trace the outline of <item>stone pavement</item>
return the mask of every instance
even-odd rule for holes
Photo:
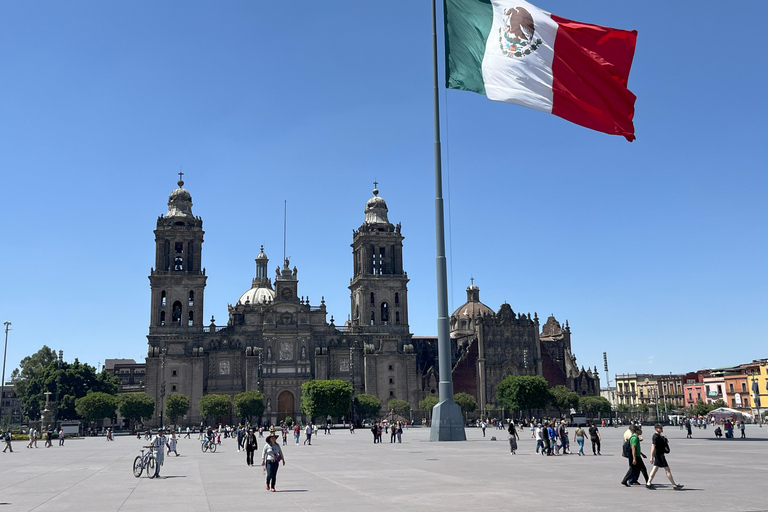
[[[265,491],[261,467],[246,467],[244,453],[237,453],[235,440],[225,439],[216,454],[202,453],[197,439],[179,441],[179,457],[166,457],[161,479],[133,478],[131,464],[145,441],[119,435],[113,443],[102,437],[67,441],[64,447],[25,449],[25,442],[14,442],[14,454],[0,453],[0,511],[129,511],[176,512],[258,510],[332,512],[383,510],[387,511],[554,510],[563,511],[638,510],[689,511],[694,510],[748,512],[768,510],[767,464],[768,428],[747,427],[747,440],[714,440],[711,429],[695,430],[691,441],[677,427],[666,427],[671,449],[668,459],[675,479],[686,486],[682,491],[673,491],[662,471],[654,478],[660,489],[653,491],[640,487],[625,488],[619,484],[628,464],[620,455],[622,429],[603,428],[603,455],[544,457],[534,454],[535,443],[527,430],[522,432],[518,454],[510,455],[505,431],[488,429],[484,439],[479,429],[467,428],[467,442],[430,443],[428,428],[406,429],[402,444],[390,444],[387,434],[382,445],[373,445],[371,432],[360,428],[354,436],[345,430],[336,430],[330,435],[319,434],[311,447],[289,443],[285,450],[287,464],[279,469],[276,494]],[[649,453],[652,428],[645,427],[644,452]]]

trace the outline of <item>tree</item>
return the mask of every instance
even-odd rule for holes
[[[720,408],[727,407],[727,406],[723,399],[717,399],[711,403],[712,410],[714,410]]]
[[[215,394],[209,394],[200,398],[198,404],[199,411],[206,420],[208,417],[215,418],[228,414],[230,409],[230,401],[227,396]]]
[[[165,401],[165,409],[166,415],[170,418],[171,422],[175,424],[178,417],[186,415],[190,407],[190,398],[183,394],[173,393]]]
[[[576,409],[579,405],[579,395],[563,385],[558,385],[550,390],[551,396],[551,404],[557,409],[560,416],[562,416],[564,411],[569,413],[571,408]]]
[[[335,417],[339,417],[347,415],[351,406],[353,389],[351,383],[341,380],[312,380],[302,384],[301,409],[304,414],[311,418],[321,417],[324,419],[328,416]]]
[[[247,419],[248,423],[252,422],[252,417],[262,415],[265,409],[264,402],[264,395],[259,391],[246,391],[236,395],[234,398],[234,406],[236,415],[243,420]]]
[[[370,394],[359,394],[354,397],[354,406],[360,418],[369,418],[374,419],[379,417],[382,406],[382,402],[375,396]]]
[[[393,412],[395,414],[404,417],[410,413],[411,407],[407,401],[395,398],[393,398],[388,401],[387,406],[388,410]]]
[[[155,408],[155,404],[154,399],[144,392],[138,393],[127,393],[122,395],[119,400],[119,412],[123,417],[132,421],[135,423],[140,422],[145,418],[151,418]]]
[[[579,402],[579,408],[591,416],[601,413],[611,413],[611,405],[607,398],[595,396],[586,396],[584,397],[580,397]]]
[[[454,395],[454,401],[458,404],[461,409],[466,421],[467,414],[476,410],[477,406],[476,400],[473,396],[465,392],[461,392]]]
[[[542,376],[508,376],[497,386],[496,391],[498,401],[506,409],[518,411],[528,411],[529,416],[532,416],[531,411],[537,409],[544,409],[549,402],[550,398],[547,381]]]
[[[88,422],[90,422],[105,418],[114,418],[118,403],[117,398],[113,395],[102,392],[91,392],[85,396],[75,400],[75,408],[78,415]]]
[[[434,407],[439,401],[437,397],[429,396],[418,402],[418,405],[420,410],[427,414],[431,420],[432,412]]]

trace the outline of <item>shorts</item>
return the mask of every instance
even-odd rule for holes
[[[662,468],[667,468],[668,464],[666,460],[665,454],[654,454],[654,458],[653,465]]]

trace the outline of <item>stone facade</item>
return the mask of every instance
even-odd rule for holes
[[[228,309],[227,325],[203,324],[206,273],[202,265],[203,221],[192,214],[192,198],[181,180],[169,197],[167,214],[157,219],[155,267],[150,272],[151,308],[145,382],[146,392],[155,398],[157,406],[153,423],[157,425],[164,398],[176,392],[189,396],[191,408],[185,422],[198,425],[202,420],[197,403],[203,395],[214,393],[231,397],[245,390],[259,390],[265,394],[265,421],[276,423],[288,416],[305,421],[300,411],[301,385],[312,379],[340,379],[352,383],[355,392],[376,395],[385,406],[392,397],[405,400],[417,411],[419,399],[438,393],[437,339],[411,335],[408,322],[408,277],[403,267],[403,239],[401,225],[388,222],[388,207],[376,188],[365,206],[363,223],[353,231],[349,321],[337,327],[332,315],[328,320],[324,299],[314,306],[299,291],[298,269],[287,259],[274,270],[274,282],[269,276],[269,260],[262,247],[256,258],[256,274],[249,289]],[[473,285],[468,288],[468,301],[450,317],[455,390],[474,394],[483,407],[494,400],[496,386],[506,375],[542,375],[553,385],[563,383],[581,394],[598,394],[600,378],[589,370],[578,370],[570,350],[570,327],[563,327],[551,316],[540,335],[538,316],[517,314],[505,303],[496,313],[479,301],[479,289]],[[236,419],[230,414],[207,420],[230,423]]]

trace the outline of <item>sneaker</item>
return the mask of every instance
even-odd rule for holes
[[[673,489],[677,490],[681,490],[684,486],[681,484],[677,484],[673,486]]]
[[[656,489],[656,486],[653,484],[647,484],[645,485],[647,489],[654,490]]]
[[[630,487],[632,486],[628,483],[624,481],[623,481],[620,483],[626,487]]]

